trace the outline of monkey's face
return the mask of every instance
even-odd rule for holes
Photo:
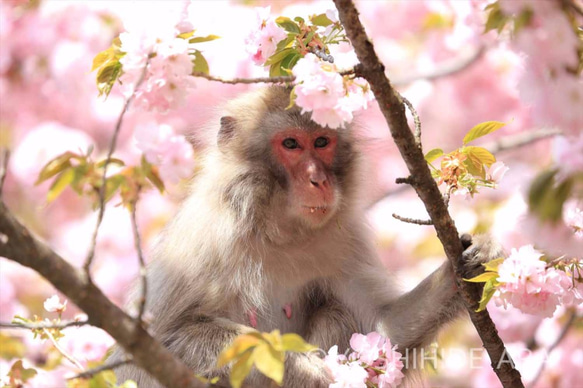
[[[332,171],[332,167],[337,150],[338,137],[337,132],[323,128],[311,131],[307,131],[297,128],[289,128],[274,134],[271,138],[271,148],[276,159],[286,173],[288,192],[288,215],[301,221],[311,227],[319,227],[326,223],[335,213],[337,209],[339,198],[336,179]]]

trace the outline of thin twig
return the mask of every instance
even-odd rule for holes
[[[421,137],[421,124],[420,119],[417,112],[410,101],[403,96],[399,95],[402,100],[409,110],[414,120],[415,132],[414,134],[416,143],[418,147],[422,148]]]
[[[237,78],[227,79],[211,75],[206,73],[200,72],[194,72],[190,75],[197,77],[204,78],[208,80],[222,83],[227,84],[243,84],[266,83],[291,83],[295,81],[295,76],[284,76],[268,77],[246,78]]]
[[[116,362],[108,364],[104,364],[94,368],[86,370],[74,376],[66,378],[66,380],[83,379],[88,379],[104,371],[109,370],[113,370],[119,367],[133,362],[133,359],[129,356],[124,356],[123,358]]]
[[[528,388],[534,388],[542,375],[546,366],[546,361],[551,352],[559,345],[566,336],[567,333],[572,326],[575,321],[577,315],[575,310],[573,310],[570,315],[568,319],[555,341],[550,345],[546,351],[546,356],[543,360],[535,376],[532,380],[528,386]]]
[[[466,69],[479,60],[486,50],[485,46],[480,46],[471,53],[467,58],[463,57],[459,57],[443,63],[430,72],[414,74],[400,78],[396,78],[391,81],[392,85],[396,87],[404,86],[419,80],[431,80],[440,78],[455,74]]]
[[[404,177],[397,178],[395,179],[395,183],[398,184],[404,184],[413,185],[413,179],[410,175],[409,177],[402,178]]]
[[[492,153],[496,153],[517,148],[551,137],[557,136],[563,133],[557,129],[539,129],[534,131],[523,132],[507,136],[491,142],[483,144],[482,147],[485,148]]]
[[[90,267],[95,254],[96,243],[99,230],[105,211],[105,195],[107,172],[107,168],[110,163],[113,153],[115,150],[117,141],[121,128],[125,114],[129,108],[138,90],[145,79],[146,72],[149,65],[149,58],[145,65],[138,81],[135,86],[134,91],[127,99],[117,121],[109,147],[108,154],[103,166],[103,173],[101,182],[101,186],[99,189],[99,210],[96,225],[93,233],[89,250],[83,267],[89,280],[91,280],[90,273]]]
[[[218,82],[226,84],[244,84],[267,83],[292,83],[295,81],[296,77],[292,75],[288,76],[261,77],[253,78],[234,78],[228,79],[215,76],[201,72],[194,72],[190,75],[197,77],[204,78],[210,81]],[[341,76],[355,74],[357,69],[347,69],[338,71]]]
[[[85,369],[79,362],[70,355],[59,345],[57,341],[50,332],[46,329],[42,329],[44,334],[47,336],[52,343],[55,348],[68,360],[72,363],[79,369],[82,371],[86,370]]]
[[[147,273],[142,249],[141,244],[141,239],[137,223],[136,216],[137,200],[132,202],[131,207],[131,222],[134,240],[134,243],[138,258],[139,262],[139,274],[141,282],[142,287],[141,296],[139,302],[139,307],[137,319],[139,323],[142,319],[145,309],[147,297],[147,279],[146,275]],[[140,189],[139,187],[137,195],[139,195]]]
[[[433,222],[430,220],[425,220],[409,218],[400,216],[393,212],[392,217],[400,221],[419,225],[433,225]]]
[[[2,148],[0,151],[0,198],[1,200],[4,186],[5,179],[7,174],[7,168],[10,155],[10,150],[6,148]]]
[[[0,328],[31,329],[29,330],[52,329],[62,329],[70,327],[74,327],[83,326],[89,324],[87,320],[81,321],[69,321],[57,323],[49,322],[22,323],[16,323],[0,322]]]

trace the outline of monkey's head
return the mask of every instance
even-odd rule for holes
[[[291,221],[307,229],[317,229],[326,224],[344,208],[350,196],[356,154],[354,150],[350,129],[332,129],[320,126],[311,120],[309,112],[302,114],[297,106],[288,109],[290,89],[282,87],[271,87],[234,101],[227,109],[227,115],[222,117],[217,143],[221,153],[233,162],[245,164],[249,168],[241,170],[229,188],[228,199],[233,207],[249,215],[271,217],[287,224]],[[254,197],[251,201],[257,209],[263,209],[261,215],[243,208],[249,204],[249,198],[244,198],[243,193],[251,193],[246,185],[253,185],[252,190]]]

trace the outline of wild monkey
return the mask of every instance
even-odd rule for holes
[[[244,96],[227,105],[216,133],[216,146],[210,147],[204,158],[202,171],[196,177],[189,197],[162,234],[153,253],[148,273],[149,290],[147,308],[153,315],[152,329],[155,336],[197,373],[204,376],[227,376],[228,370],[216,370],[216,357],[238,335],[252,330],[294,332],[325,351],[336,344],[341,352],[347,348],[352,333],[377,331],[389,337],[401,352],[429,344],[441,326],[460,314],[465,308],[456,291],[453,272],[447,262],[410,292],[400,296],[369,239],[357,195],[358,154],[351,129],[332,130],[318,125],[296,107],[289,109],[289,90],[282,87],[271,87]],[[286,360],[284,387],[327,387],[330,380],[319,358],[291,353]],[[475,240],[473,246],[465,252],[466,266],[471,271],[490,258],[499,256],[498,249]],[[159,386],[145,372],[134,366],[126,366],[117,370],[120,381],[131,378],[141,387]],[[250,387],[269,386],[268,380],[256,371],[246,381]],[[112,358],[121,357],[118,349]]]

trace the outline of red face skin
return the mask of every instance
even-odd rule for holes
[[[293,212],[311,224],[317,226],[325,222],[334,212],[337,201],[335,187],[335,179],[331,172],[331,168],[336,151],[337,135],[335,131],[322,129],[314,132],[308,132],[295,128],[290,128],[275,134],[271,140],[271,145],[276,158],[280,162],[287,172],[290,184],[290,198]]]

